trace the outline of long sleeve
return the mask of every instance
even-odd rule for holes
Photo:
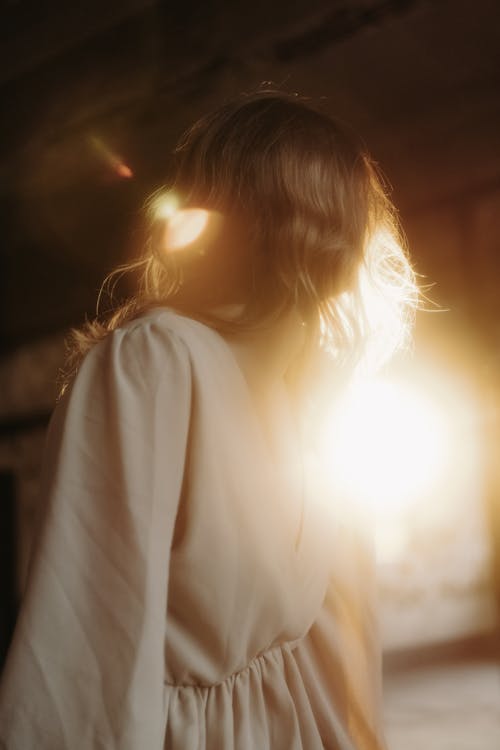
[[[183,342],[148,318],[117,330],[93,347],[84,359],[76,379],[55,410],[47,437],[41,491],[44,513],[26,591],[0,688],[0,747],[10,750],[97,750],[161,750],[165,731],[164,656],[170,548],[182,486],[191,407],[191,375],[189,357]]]

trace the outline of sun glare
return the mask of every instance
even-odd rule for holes
[[[353,387],[347,396],[328,418],[322,441],[322,446],[332,479],[336,487],[352,502],[371,512],[375,519],[387,522],[416,503],[434,482],[446,462],[448,439],[446,422],[437,404],[406,384],[381,380],[373,380]]]

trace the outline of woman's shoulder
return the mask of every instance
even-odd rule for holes
[[[218,330],[207,323],[171,308],[158,306],[150,309],[139,316],[126,322],[116,330],[116,336],[128,341],[129,347],[140,348],[144,347],[147,351],[156,352],[158,356],[175,357],[187,357],[190,361],[192,366],[199,365],[206,368],[213,355],[227,349],[227,344]]]
[[[136,430],[147,420],[154,421],[157,414],[173,411],[182,415],[177,419],[186,420],[189,413],[193,382],[191,356],[183,338],[177,335],[176,318],[167,311],[155,310],[125,322],[110,331],[87,351],[70,381],[61,393],[52,416],[51,430],[62,433],[69,418],[78,420],[84,414],[86,423],[93,425],[102,423],[102,415],[107,415],[108,427],[115,421],[132,426]],[[78,429],[83,435],[85,429],[79,424]]]
[[[206,384],[210,378],[206,377],[222,365],[227,370],[227,354],[221,357],[224,347],[220,335],[207,325],[167,307],[155,307],[123,322],[98,341],[88,350],[67,387],[62,392],[65,402],[68,398],[105,389],[131,399],[139,395],[158,398],[163,394],[170,398],[174,394],[192,386],[193,382]]]
[[[167,308],[155,308],[143,313],[137,317],[126,321],[109,332],[91,347],[82,360],[75,379],[79,383],[105,379],[125,388],[135,385],[153,387],[166,378],[173,379],[180,377],[189,379],[191,367],[190,342],[193,335],[190,330],[190,320]]]
[[[135,317],[125,320],[106,334],[92,349],[98,358],[105,353],[119,349],[134,351],[135,354],[150,352],[157,350],[166,356],[170,353],[189,347],[189,339],[193,337],[195,327],[208,328],[202,324],[181,314],[170,308],[164,307],[155,307],[145,311]]]
[[[138,339],[150,337],[152,342],[159,343],[166,340],[173,340],[182,341],[188,348],[191,342],[202,337],[211,337],[216,333],[210,326],[196,319],[183,314],[170,307],[162,306],[156,306],[125,322],[116,329],[117,336],[126,336]]]

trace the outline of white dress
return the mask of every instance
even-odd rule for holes
[[[28,585],[0,689],[0,747],[10,750],[310,750],[377,750],[384,746],[380,724],[380,665],[370,588],[371,560],[355,530],[344,524],[332,498],[330,509],[312,477],[306,492],[293,492],[270,454],[245,377],[225,339],[207,326],[160,307],[111,333],[88,352],[73,383],[55,409],[47,439],[42,482],[44,521],[32,562]]]

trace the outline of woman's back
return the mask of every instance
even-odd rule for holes
[[[60,443],[69,428],[81,435],[77,445],[71,446],[50,493],[50,506],[59,523],[41,543],[21,629],[7,672],[8,705],[4,704],[5,745],[10,748],[22,722],[24,747],[72,747],[81,747],[154,748],[164,732],[164,747],[214,750],[350,748],[342,642],[343,636],[331,591],[338,565],[341,537],[316,488],[309,484],[305,465],[291,467],[271,451],[251,390],[232,348],[219,334],[200,323],[159,308],[122,328],[90,353],[51,428],[50,447]],[[67,627],[53,623],[45,634],[29,616],[41,597],[49,611],[60,613]],[[87,703],[87,711],[71,715],[63,704],[76,683]],[[110,494],[127,485],[128,513],[110,503]],[[54,663],[50,642],[55,628],[63,660]],[[139,421],[133,407],[139,389],[144,414]],[[320,618],[328,625],[315,637],[314,623]],[[107,442],[115,434],[121,434],[119,450]],[[30,697],[20,691],[25,684],[32,685]],[[85,397],[89,390],[95,395],[90,408]],[[82,533],[92,540],[82,547]],[[175,442],[177,459],[168,448]],[[289,435],[283,435],[282,445],[289,445]],[[326,639],[318,651],[317,638]]]

